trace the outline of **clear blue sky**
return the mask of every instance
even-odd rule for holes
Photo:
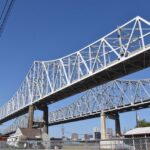
[[[5,29],[0,40],[0,66],[1,70],[0,75],[0,105],[1,105],[8,101],[18,88],[25,76],[34,60],[49,60],[64,56],[64,55],[69,54],[81,48],[103,36],[125,22],[138,15],[148,20],[150,20],[149,10],[150,2],[149,0],[127,0],[125,1],[117,0],[62,0],[16,0],[14,7],[5,27]],[[100,123],[99,119],[93,119],[91,120],[83,121],[64,125],[66,131],[71,132],[85,133],[86,132],[92,132],[92,128],[96,126],[99,127]],[[127,128],[131,128],[135,126],[135,111],[130,113],[122,114],[121,117],[122,129]],[[130,79],[149,78],[149,74],[150,68],[139,73],[125,77]],[[68,103],[77,98],[77,96],[75,96],[57,104],[55,104],[50,108],[51,110]],[[50,132],[51,136],[59,136],[60,132],[61,126],[55,126],[50,128]],[[150,120],[149,116],[147,115],[150,111],[148,110],[139,111],[140,116]],[[108,127],[113,127],[114,125],[112,121],[108,121]]]

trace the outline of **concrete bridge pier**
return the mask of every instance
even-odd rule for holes
[[[32,129],[33,128],[33,124],[34,114],[34,107],[35,106],[31,105],[29,107],[28,114],[29,112],[28,123],[28,128]]]
[[[106,115],[102,110],[101,115],[101,138],[102,140],[106,139]]]
[[[101,114],[101,138],[102,140],[107,139],[107,135],[106,124],[106,117],[107,117],[114,120],[115,122],[115,133],[116,137],[120,137],[121,135],[120,121],[119,114],[117,113],[110,115],[111,114],[107,114],[102,111]]]

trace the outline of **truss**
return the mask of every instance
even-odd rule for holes
[[[129,72],[133,72],[132,69],[139,70],[148,65],[149,65],[149,58],[145,59],[148,55],[149,57],[148,51],[150,48],[149,44],[150,42],[150,22],[149,22],[138,16],[113,31],[100,39],[78,51],[74,53],[59,59],[50,61],[35,61],[31,67],[23,82],[20,87],[11,99],[4,105],[0,109],[0,121],[1,121],[10,116],[11,116],[19,111],[22,111],[29,106],[41,102],[48,97],[53,95],[53,99],[57,98],[59,101],[59,97],[70,92],[63,92],[66,88],[75,92],[81,89],[84,85],[85,89],[82,89],[82,91],[94,85],[99,84],[94,76],[98,75],[99,81],[102,81],[102,76],[97,73],[106,72],[107,79],[105,79],[105,82],[112,80],[111,73],[107,75],[107,71],[114,66],[113,73],[117,72],[117,74],[122,73],[119,76],[123,76]],[[143,53],[147,52],[147,55],[142,60],[136,59],[142,62],[142,66],[138,66],[138,63],[135,64],[131,62],[132,70],[129,66],[128,70],[124,67],[124,72],[117,70],[117,65]],[[88,80],[88,86],[86,86],[82,83],[85,79],[89,79],[93,78],[93,80]],[[53,102],[51,97],[49,99],[50,103]],[[71,88],[76,84],[76,89]],[[57,95],[55,94],[61,91],[61,94]],[[110,100],[109,105],[113,105]],[[97,84],[90,85],[92,82]],[[119,80],[115,83],[119,84]],[[114,105],[117,101],[114,100]],[[70,95],[66,95],[67,98]],[[137,67],[139,69],[134,69]],[[80,84],[80,88],[78,87]]]
[[[16,118],[14,122],[2,131],[3,134],[10,134],[14,132],[19,128],[28,128],[28,114],[26,114],[22,116]],[[36,117],[35,119],[34,117],[34,122],[42,122],[42,118]]]
[[[150,103],[150,79],[146,79],[144,80],[115,80],[103,85],[96,87],[85,92],[78,100],[67,106],[61,108],[52,112],[49,112],[49,125],[54,125],[68,122],[86,119],[90,118],[99,117],[102,110],[103,111],[107,113],[119,112],[123,112],[146,107],[149,107]],[[10,132],[14,131],[19,127],[27,127],[28,122],[27,115],[20,117],[15,121],[13,125],[9,126],[5,131]],[[40,118],[35,118],[36,122],[40,122],[43,120]]]
[[[128,111],[141,108],[149,107],[150,103],[150,79],[145,79],[147,80],[128,81],[120,80],[116,80],[108,83],[89,90],[77,101],[69,105],[52,112],[49,113],[49,125],[59,124],[65,122],[70,122],[72,121],[85,119],[100,116],[101,111],[103,111],[107,113],[120,112]]]

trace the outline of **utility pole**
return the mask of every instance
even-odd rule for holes
[[[139,125],[139,120],[138,115],[136,110],[136,126],[138,129]]]
[[[64,138],[64,127],[63,125],[61,130],[62,134],[62,138]]]

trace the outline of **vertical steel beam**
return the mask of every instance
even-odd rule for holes
[[[119,115],[120,114],[116,113],[115,118],[115,127],[116,137],[122,136],[121,135],[120,121]]]

